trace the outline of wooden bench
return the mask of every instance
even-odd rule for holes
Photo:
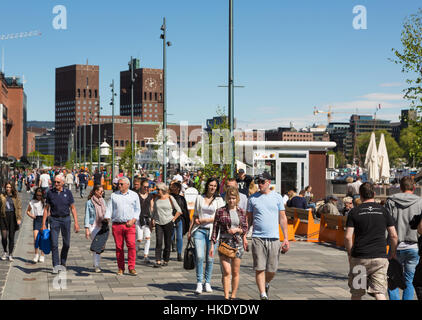
[[[318,242],[319,236],[320,223],[315,220],[313,216],[312,209],[304,209],[292,208],[286,207],[286,215],[288,218],[288,231],[289,241],[294,239],[295,235],[305,236],[308,242]]]
[[[319,239],[320,242],[331,242],[336,244],[336,246],[344,246],[344,239],[345,229],[347,217],[338,215],[326,214],[321,214],[321,219]]]
[[[289,208],[287,206],[285,211],[288,222],[287,232],[288,234],[288,240],[291,241],[295,241],[295,234],[297,229],[299,225],[299,221],[296,220],[294,208]],[[284,236],[280,226],[279,225],[279,229],[280,241],[284,241]]]

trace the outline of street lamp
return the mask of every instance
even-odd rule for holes
[[[131,59],[129,63],[129,68],[131,80],[131,184],[133,187],[134,171],[134,85],[135,81],[134,70],[134,60],[132,56]]]
[[[167,181],[167,114],[166,83],[166,47],[172,45],[171,42],[166,42],[166,22],[164,16],[163,20],[163,24],[161,27],[161,31],[163,32],[160,37],[163,41],[163,144],[164,142],[163,151],[163,182],[166,183]]]
[[[112,80],[112,84],[110,85],[112,94],[111,101],[110,105],[112,106],[112,180],[114,179],[115,161],[115,152],[114,147],[115,149],[114,134],[114,99],[117,95],[114,91],[114,80]]]
[[[90,156],[91,172],[92,170],[93,157],[92,154],[92,136],[93,132],[92,123],[92,114],[90,110],[89,114],[90,126]]]
[[[100,110],[102,109],[99,103],[98,106],[98,169],[100,172],[101,158],[101,152],[100,154],[101,146],[101,131],[100,114]]]
[[[86,153],[86,119],[85,115],[83,115],[84,127],[84,142],[83,140],[84,146],[84,166],[86,169],[86,158],[87,160]]]
[[[233,63],[233,0],[229,0],[229,63],[228,86],[228,106],[229,126],[231,143],[232,155],[231,163],[230,174],[232,178],[234,177],[235,157],[234,129],[234,87],[233,76],[234,72]]]

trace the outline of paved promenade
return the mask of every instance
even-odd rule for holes
[[[219,259],[215,258],[214,271],[212,281],[213,293],[204,293],[198,297],[194,293],[196,286],[195,270],[187,271],[183,269],[183,263],[176,260],[176,253],[172,252],[169,266],[158,269],[146,264],[139,258],[143,253],[138,256],[136,268],[138,276],[131,276],[127,273],[123,276],[116,276],[117,268],[113,236],[109,238],[106,249],[102,256],[101,267],[103,272],[99,274],[94,273],[91,254],[89,250],[90,241],[86,240],[83,227],[85,199],[81,199],[78,194],[74,193],[81,231],[75,235],[72,225],[71,245],[67,263],[66,288],[55,289],[54,280],[57,275],[52,274],[51,254],[47,256],[45,263],[32,263],[33,253],[32,220],[24,214],[23,226],[17,235],[17,246],[14,254],[15,262],[0,261],[0,282],[3,300],[75,300],[146,299],[150,300],[161,299],[190,299],[223,300]],[[271,286],[269,294],[271,300],[350,300],[347,284],[348,263],[345,251],[331,246],[297,241],[291,243],[291,249],[287,255],[281,255],[279,269]],[[259,299],[252,264],[252,254],[248,252],[242,262],[238,297],[246,300]],[[31,195],[20,193],[25,211]],[[155,239],[154,233],[151,246],[150,256],[154,257]],[[106,195],[106,200],[110,199],[110,190]],[[366,295],[365,299],[372,299]]]

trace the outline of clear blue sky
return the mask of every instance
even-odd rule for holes
[[[406,108],[407,102],[401,99],[405,78],[399,66],[390,62],[392,48],[400,48],[400,36],[404,19],[422,6],[420,0],[395,1],[375,0],[367,1],[331,0],[319,1],[267,0],[261,1],[235,0],[235,84],[246,86],[235,91],[235,113],[239,126],[245,128],[271,128],[288,125],[291,120],[296,128],[317,122],[325,125],[326,115],[313,116],[313,106],[326,111],[329,105],[333,106],[335,120],[341,121],[349,118],[351,111],[372,115],[380,102],[383,106],[376,117],[397,121],[400,109]],[[55,68],[68,65],[89,63],[100,66],[100,94],[104,114],[111,114],[109,85],[114,78],[119,90],[119,72],[126,69],[130,56],[140,58],[142,67],[162,68],[162,42],[159,38],[163,16],[167,19],[168,39],[174,45],[168,49],[168,96],[169,120],[173,122],[184,120],[198,124],[215,115],[218,106],[227,108],[227,89],[217,86],[227,84],[228,38],[228,0],[163,0],[157,1],[135,0],[107,1],[92,0],[1,1],[0,34],[38,30],[42,32],[41,37],[0,41],[5,50],[6,60],[6,76],[25,74],[28,100],[28,120],[54,120]],[[51,24],[55,15],[51,12],[56,4],[67,7],[67,30],[55,30]],[[355,5],[365,5],[367,10],[367,30],[355,30],[352,25],[354,15],[352,11]]]

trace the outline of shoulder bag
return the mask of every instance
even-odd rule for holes
[[[235,258],[238,250],[237,248],[233,248],[229,245],[227,243],[223,242],[220,239],[220,243],[218,248],[218,252],[223,255],[229,258]]]
[[[184,256],[183,266],[185,270],[191,270],[195,269],[195,248],[193,243],[191,239],[185,249]]]

